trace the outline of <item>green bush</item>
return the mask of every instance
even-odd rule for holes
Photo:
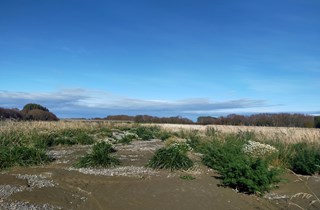
[[[14,166],[22,166],[37,165],[45,163],[50,161],[50,158],[46,155],[44,150],[38,149],[33,147],[19,146],[9,146],[5,147],[1,147],[0,150],[0,169],[8,168]]]
[[[275,186],[273,185],[281,180],[278,177],[281,171],[275,168],[270,168],[271,157],[262,158],[260,157],[251,157],[243,152],[244,145],[246,142],[246,135],[239,138],[239,135],[230,135],[226,137],[225,142],[215,140],[208,143],[204,149],[203,163],[209,167],[217,170],[221,177],[223,185],[239,190],[239,191],[251,194],[253,193],[261,195]]]
[[[166,169],[177,170],[182,169],[186,170],[192,167],[193,163],[191,159],[186,155],[187,151],[186,146],[181,146],[178,144],[173,144],[166,148],[161,148],[156,151],[154,155],[151,159],[148,164],[149,167],[156,169]]]
[[[80,158],[79,162],[78,162],[74,165],[79,168],[88,167],[106,167],[115,166],[120,164],[120,161],[116,158],[111,155],[111,153],[115,152],[116,150],[112,148],[112,146],[111,145],[104,142],[100,142],[100,143],[95,144],[92,149],[92,152]]]
[[[320,172],[320,148],[315,145],[309,145],[305,143],[298,143],[293,146],[294,150],[290,160],[290,169],[296,173],[298,174],[307,175],[311,175],[317,173],[315,172]]]

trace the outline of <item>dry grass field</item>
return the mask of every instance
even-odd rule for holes
[[[169,124],[143,124],[146,125],[154,125],[159,126],[169,131],[174,131],[185,130],[189,131],[196,130],[203,132],[208,128],[212,128],[220,132],[225,133],[251,132],[255,133],[258,138],[262,141],[265,140],[270,141],[274,140],[281,141],[285,143],[294,143],[301,142],[316,143],[320,143],[320,129],[312,128],[274,127],[243,126],[212,125],[191,125]],[[65,129],[79,129],[94,130],[98,128],[105,127],[113,127],[130,126],[134,124],[128,123],[116,123],[105,121],[66,121],[62,120],[57,122],[38,122],[34,121],[26,122],[12,122],[8,121],[0,122],[0,132],[17,131],[21,132],[22,131],[27,133],[34,130],[41,132],[62,130]]]
[[[188,130],[195,130],[204,131],[208,128],[212,128],[223,133],[227,133],[250,132],[254,132],[259,140],[263,141],[267,140],[268,141],[276,140],[288,143],[308,142],[309,143],[320,143],[320,129],[310,128],[296,128],[290,127],[292,128],[282,127],[269,127],[247,126],[238,126],[216,125],[188,125],[166,124],[157,124],[160,126],[171,131]]]

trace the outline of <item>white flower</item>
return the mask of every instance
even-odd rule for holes
[[[261,143],[255,141],[249,140],[247,144],[244,145],[243,150],[244,153],[255,156],[265,156],[265,155],[273,153],[279,151],[276,148],[270,145]]]

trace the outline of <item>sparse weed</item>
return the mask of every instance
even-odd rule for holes
[[[193,180],[196,178],[190,175],[183,175],[185,176],[180,176],[181,179],[186,180]]]

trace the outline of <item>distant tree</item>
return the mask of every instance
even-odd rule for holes
[[[111,115],[107,116],[106,118],[104,118],[105,120],[120,121],[133,121],[134,119],[134,117],[133,116],[123,115]]]
[[[23,118],[23,114],[18,110],[20,109],[12,109],[0,108],[0,120],[11,119],[18,120],[22,120]]]
[[[25,119],[28,120],[45,121],[58,121],[59,119],[53,113],[46,111],[44,111],[40,109],[32,109],[26,114]]]
[[[217,124],[217,118],[209,116],[201,116],[197,118],[197,123],[200,124],[204,125],[213,124]]]
[[[315,116],[314,119],[314,124],[315,128],[320,128],[320,116]]]
[[[310,128],[315,126],[315,121],[313,116],[300,114],[290,114],[286,113],[274,114],[263,113],[261,114],[256,114],[248,116],[239,115],[235,114],[231,114],[226,117],[213,118],[211,117],[202,117],[204,116],[199,117],[197,122],[201,124],[211,124],[232,125],[236,125],[259,126],[264,126],[287,127],[306,127]]]
[[[36,109],[48,112],[50,111],[45,107],[41,105],[32,103],[28,103],[30,104],[26,104],[23,108],[22,111],[25,113],[27,113],[32,110]]]

